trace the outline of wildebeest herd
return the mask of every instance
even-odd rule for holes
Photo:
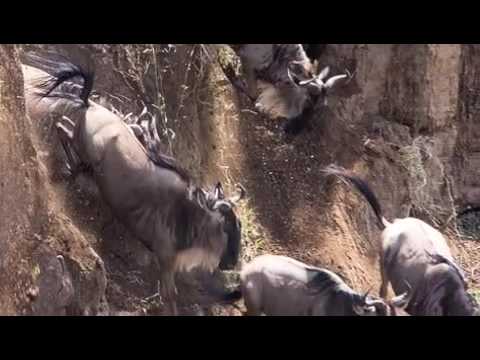
[[[159,152],[147,130],[137,124],[128,124],[118,115],[89,99],[94,83],[94,73],[63,58],[55,59],[29,54],[22,63],[27,111],[31,119],[38,120],[54,112],[62,117],[55,124],[72,175],[82,172],[90,172],[104,201],[118,220],[155,255],[159,268],[159,292],[170,314],[177,315],[174,273],[198,268],[209,271],[234,269],[239,261],[242,242],[241,223],[234,210],[235,206],[246,194],[246,190],[238,184],[238,193],[230,197],[225,196],[221,182],[207,189],[194,184],[190,175],[174,159]],[[378,226],[382,233],[380,264],[382,282],[379,295],[361,294],[350,287],[333,271],[305,264],[289,257],[266,254],[255,258],[241,270],[239,288],[224,295],[223,301],[233,302],[243,298],[248,315],[335,315],[339,316],[368,315],[378,316],[419,315],[478,315],[475,302],[468,293],[465,276],[453,258],[446,241],[440,232],[421,220],[409,217],[391,222],[384,218],[378,200],[366,182],[346,169],[333,165],[324,169],[325,176],[337,177],[358,190],[370,204],[378,220]],[[255,103],[255,108],[267,116],[285,118],[284,131],[296,134],[304,127],[306,118],[313,112],[316,104],[326,105],[328,92],[343,79],[351,77],[349,72],[331,77],[327,80],[329,67],[319,71],[318,64],[310,59],[301,44],[236,44],[231,46],[240,59],[247,79],[247,85],[229,69],[224,69],[228,78]],[[389,282],[396,296],[390,300],[386,299]]]

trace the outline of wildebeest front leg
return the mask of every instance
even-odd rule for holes
[[[242,286],[242,292],[244,295],[244,303],[246,310],[243,314],[245,316],[260,316],[262,313],[262,299],[259,290],[256,286]]]
[[[288,134],[293,135],[297,135],[305,129],[310,130],[312,129],[311,124],[309,120],[313,115],[315,107],[315,100],[310,104],[306,108],[299,115],[286,120],[285,125],[284,123],[283,130]]]
[[[72,146],[73,137],[74,137],[73,131],[66,128],[60,121],[55,124],[57,129],[60,142],[63,148],[67,158],[67,167],[72,177],[82,172],[91,172],[92,170],[90,166],[81,161],[77,154]],[[62,120],[64,121],[74,128],[75,127],[75,123],[67,117],[63,115]]]
[[[383,253],[381,253],[380,258],[380,265],[381,281],[381,285],[379,293],[380,297],[381,297],[385,299],[387,295],[388,286],[389,282],[385,269],[385,265]]]
[[[176,305],[176,301],[177,289],[176,291],[174,272],[172,271],[164,271],[160,277],[159,292],[165,305],[168,315],[172,315],[174,316],[178,315],[178,310]]]
[[[71,174],[74,174],[77,170],[79,168],[80,162],[78,158],[74,152],[71,145],[71,141],[73,140],[73,131],[68,129],[62,124],[59,122],[55,123],[58,133],[59,139],[67,158],[67,167]]]
[[[237,75],[231,64],[227,66],[225,66],[221,64],[222,69],[225,75],[235,88],[246,95],[250,100],[253,104],[256,102],[256,98],[250,94],[250,92],[248,88],[245,84]]]
[[[291,119],[287,119],[283,126],[283,129],[286,134],[293,135],[297,135],[303,130],[307,127],[308,123],[303,115],[300,115],[296,117]]]

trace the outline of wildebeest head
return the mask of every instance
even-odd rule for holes
[[[428,274],[429,282],[424,303],[429,312],[437,311],[443,315],[464,316],[469,316],[474,314],[478,305],[472,296],[467,293],[468,285],[467,281],[463,272],[457,264],[452,260],[440,254],[427,253],[432,260],[432,266]]]
[[[437,263],[431,265],[426,276],[424,288],[421,291],[421,297],[418,301],[417,306],[417,312],[422,313],[441,316],[472,316],[475,312],[475,302],[469,294],[467,293],[463,278],[459,274],[458,270],[446,263]]]
[[[363,316],[409,316],[405,309],[408,305],[412,297],[412,292],[410,290],[387,301],[380,298],[369,296],[368,292],[361,297],[355,297],[353,305],[353,309],[356,314]]]
[[[459,279],[456,273],[452,274],[450,269],[450,278],[446,284],[446,295],[443,301],[443,309],[445,315],[462,316],[469,316],[474,315],[476,310],[474,300],[467,292],[463,284]]]
[[[242,185],[237,185],[238,191],[236,194],[229,198],[225,198],[224,189],[219,181],[211,192],[204,192],[206,204],[206,207],[211,211],[220,214],[224,233],[226,235],[227,241],[226,245],[220,260],[219,267],[222,270],[230,270],[234,268],[238,261],[240,253],[241,237],[241,223],[234,212],[234,208],[239,201],[244,198],[246,192]]]
[[[328,66],[326,67],[316,75],[310,71],[306,69],[303,63],[296,61],[291,61],[287,67],[287,72],[290,79],[296,86],[306,88],[310,95],[316,98],[320,98],[324,105],[327,105],[327,100],[328,92],[337,84],[339,80],[344,79],[351,76],[347,69],[347,74],[336,75],[326,80],[330,70]]]

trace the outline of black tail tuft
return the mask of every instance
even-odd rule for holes
[[[322,171],[328,175],[333,175],[339,178],[343,181],[348,183],[354,186],[365,198],[372,208],[378,220],[377,224],[380,230],[385,229],[385,225],[383,221],[383,213],[379,202],[377,198],[373,192],[370,188],[366,181],[365,181],[354,174],[343,168],[335,165],[330,165]]]
[[[88,107],[88,99],[92,90],[94,81],[94,74],[93,67],[90,66],[86,69],[72,63],[60,54],[52,54],[48,53],[49,55],[41,56],[34,54],[23,54],[22,58],[22,62],[27,65],[40,69],[46,72],[50,75],[41,83],[35,86],[39,89],[37,94],[41,97],[47,97],[64,98]],[[59,88],[63,83],[78,77],[83,80],[82,89],[80,95],[76,95]]]

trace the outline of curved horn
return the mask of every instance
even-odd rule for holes
[[[299,62],[292,61],[288,63],[287,68],[287,75],[292,82],[297,86],[304,86],[310,84],[310,83],[315,81],[317,79],[313,76],[311,79],[305,80],[298,80],[298,77],[290,70],[290,66],[293,64],[301,65],[301,63]]]
[[[216,199],[224,200],[224,194],[223,187],[221,183],[222,182],[217,182],[217,183],[214,187],[214,195]]]
[[[56,257],[60,264],[62,269],[62,274],[65,274],[66,266],[64,258],[62,255],[59,255]]]
[[[297,84],[300,86],[304,86],[310,84],[310,83],[315,81],[317,79],[313,78],[308,80],[302,81],[301,81]]]
[[[385,302],[381,299],[365,299],[365,304],[368,306],[373,306],[380,305],[385,306]]]
[[[347,78],[347,75],[345,74],[341,74],[343,75],[339,75],[331,77],[325,84],[325,87],[328,89],[332,88],[338,81],[342,79]]]
[[[147,106],[144,105],[143,109],[142,110],[142,111],[138,117],[138,119],[140,119],[145,115],[146,115],[148,111]]]
[[[364,294],[362,297],[365,301],[366,300],[373,287],[370,287]]]
[[[363,302],[368,306],[374,306],[380,304],[382,304],[383,306],[384,302],[380,299],[369,299],[368,297],[373,287],[370,287],[364,294],[362,297]]]
[[[317,77],[318,80],[323,81],[323,79],[325,79],[328,75],[330,70],[329,66],[326,66],[319,74]]]
[[[232,204],[230,204],[230,202],[222,200],[220,200],[215,203],[212,209],[212,210],[217,211],[223,212],[230,211],[232,208]]]
[[[404,279],[404,282],[407,288],[407,291],[395,297],[390,300],[390,304],[396,307],[403,309],[407,307],[413,296],[412,288],[408,281]]]
[[[296,86],[300,86],[300,84],[297,79],[296,81],[295,79],[294,79],[292,74],[288,66],[287,67],[287,75],[292,83]]]
[[[398,307],[403,309],[407,307],[412,297],[412,293],[407,291],[402,294],[391,299],[391,301],[390,301],[393,306]]]

